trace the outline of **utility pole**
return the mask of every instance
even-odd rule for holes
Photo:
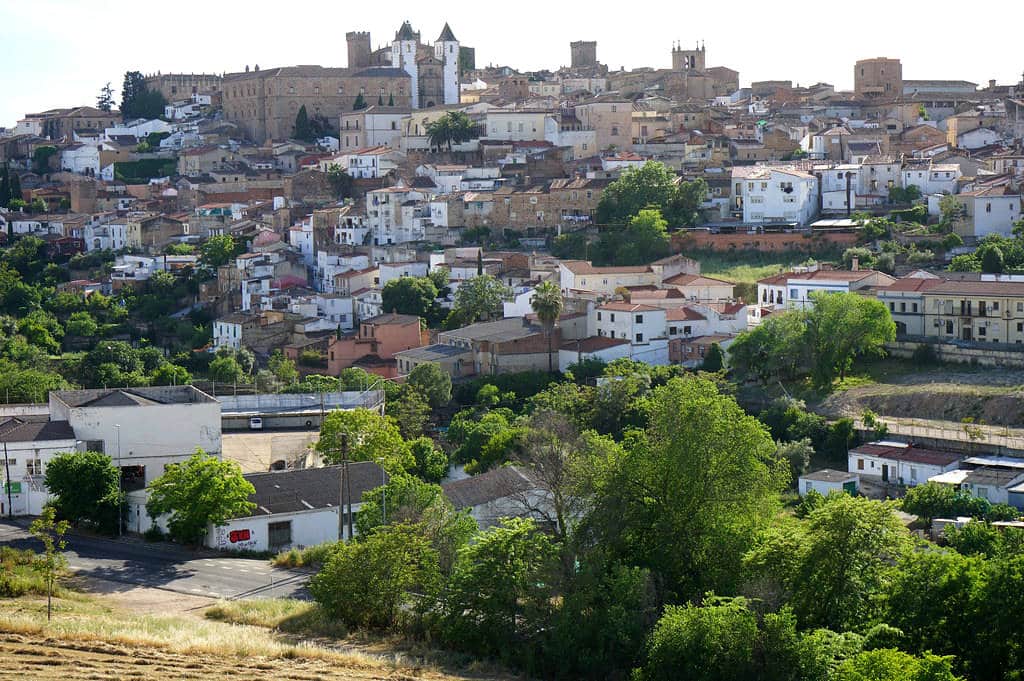
[[[117,477],[118,489],[118,505],[117,509],[118,517],[118,537],[123,536],[122,499],[123,495],[122,484],[123,470],[121,466],[121,449],[120,436],[121,428],[119,424],[114,424],[117,435],[117,465],[118,473]]]
[[[339,539],[344,540],[346,524],[348,528],[348,538],[352,540],[353,534],[352,501],[351,496],[351,484],[348,466],[348,435],[343,433],[340,437],[340,447],[332,451],[341,453],[341,467],[339,485]],[[346,496],[347,498],[347,511],[346,508]]]
[[[12,493],[9,462],[7,444],[5,440],[4,445],[5,479],[5,483],[8,501],[7,507],[8,511],[8,518],[13,518],[13,510]]]

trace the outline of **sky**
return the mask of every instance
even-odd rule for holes
[[[721,5],[729,13],[720,17],[705,9],[715,3],[647,2],[631,18],[628,3],[569,3],[532,0],[494,3],[454,3],[444,15],[445,3],[401,0],[385,3],[308,0],[297,3],[263,0],[128,0],[0,0],[0,127],[11,126],[26,113],[58,107],[94,105],[101,86],[111,81],[118,102],[124,71],[230,73],[258,63],[262,68],[302,64],[346,66],[346,31],[370,30],[374,48],[388,43],[406,18],[432,43],[447,20],[461,44],[476,47],[477,65],[502,64],[522,70],[553,69],[569,63],[569,43],[574,40],[597,40],[598,59],[613,69],[646,66],[668,68],[673,40],[687,47],[703,40],[709,66],[727,66],[739,71],[742,86],[756,80],[792,80],[795,84],[832,83],[839,89],[851,89],[855,60],[880,56],[901,58],[905,79],[954,79],[986,84],[990,78],[1004,84],[1020,82],[1024,61],[1015,32],[1024,17],[1024,3],[1014,0],[997,3],[984,12],[973,12],[961,2],[934,0],[925,8],[918,3],[866,0],[855,5],[836,5],[835,12],[803,3],[778,4],[740,0]]]

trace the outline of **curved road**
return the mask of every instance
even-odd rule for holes
[[[310,576],[308,572],[271,567],[267,560],[229,557],[208,551],[193,552],[175,545],[146,543],[135,539],[108,539],[68,533],[66,554],[69,569],[80,575],[132,586],[143,586],[199,596],[230,599],[282,597],[308,599],[309,595],[305,587]],[[0,524],[0,544],[40,551],[43,547],[27,530],[27,522],[2,520]]]

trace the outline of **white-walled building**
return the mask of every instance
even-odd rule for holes
[[[848,452],[848,471],[860,476],[877,478],[883,481],[909,486],[922,484],[932,477],[956,469],[963,455],[955,453],[927,449],[904,443],[889,441],[878,441],[858,446]]]
[[[910,162],[902,170],[902,187],[906,188],[912,185],[918,187],[922,195],[943,193],[948,194],[954,194],[957,190],[957,183],[962,174],[959,164],[945,164],[926,161],[922,162]]]
[[[758,281],[758,305],[775,309],[807,309],[814,305],[810,294],[821,291],[826,292],[851,292],[870,287],[883,288],[893,283],[896,279],[884,273],[871,270],[837,270],[819,269],[815,267],[795,268],[794,271],[771,276]]]
[[[0,488],[0,517],[5,517],[10,513],[14,515],[38,515],[50,497],[44,483],[46,467],[58,453],[78,450],[79,443],[72,428],[66,420],[51,421],[47,414],[31,413],[19,413],[7,415],[6,410],[0,418],[0,442],[4,448],[5,461],[0,467],[0,476],[4,483]],[[18,413],[29,410],[17,409]],[[10,496],[6,493],[10,485]]]
[[[823,469],[818,471],[807,473],[798,478],[798,493],[802,497],[813,491],[825,496],[835,492],[844,492],[852,495],[857,493],[859,486],[859,479],[856,474],[828,469]]]
[[[389,281],[403,277],[426,277],[429,265],[424,261],[408,261],[406,262],[381,262],[378,266],[380,282],[380,287],[386,285]]]
[[[743,222],[750,224],[781,222],[807,225],[818,213],[818,179],[812,174],[791,168],[761,167],[753,168],[743,167],[733,169],[734,202],[742,209]]]
[[[67,421],[78,440],[83,441],[82,449],[102,452],[110,456],[121,469],[125,490],[131,490],[147,485],[162,474],[167,464],[182,461],[192,455],[197,447],[219,458],[221,450],[221,406],[215,399],[192,386],[156,387],[51,391],[49,395],[49,414],[52,421]]]
[[[608,302],[593,308],[588,314],[587,326],[588,336],[604,337],[628,340],[631,344],[640,345],[666,337],[666,310],[654,306],[620,302]]]

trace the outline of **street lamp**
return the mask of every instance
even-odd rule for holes
[[[123,470],[121,466],[121,428],[120,424],[113,424],[116,430],[117,462],[118,476],[117,474],[118,494],[118,503],[117,507],[118,521],[118,537],[123,536],[122,501],[123,492],[122,487]]]

